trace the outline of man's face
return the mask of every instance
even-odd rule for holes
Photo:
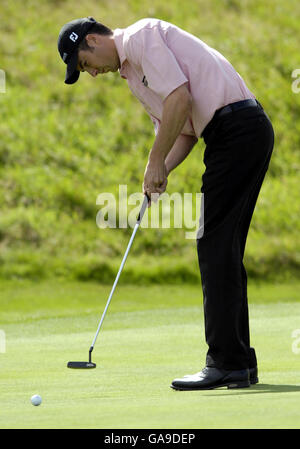
[[[82,72],[84,71],[88,72],[91,76],[95,77],[99,74],[110,72],[115,72],[119,69],[120,65],[118,54],[115,47],[113,39],[109,36],[103,36],[95,34],[91,34],[86,36],[86,40],[91,50],[80,50],[78,56],[78,61],[77,70]]]

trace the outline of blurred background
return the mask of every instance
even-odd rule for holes
[[[255,211],[247,242],[245,261],[249,280],[294,280],[300,277],[299,169],[300,165],[300,94],[292,91],[292,72],[300,66],[299,44],[300,4],[298,0],[267,2],[263,0],[175,0],[169,2],[158,0],[105,0],[76,2],[67,0],[17,1],[0,0],[0,68],[6,75],[6,91],[0,94],[0,279],[32,279],[61,278],[112,283],[133,229],[99,229],[96,224],[97,207],[96,200],[100,192],[112,192],[118,199],[119,184],[128,184],[128,195],[141,191],[144,171],[154,139],[154,129],[151,120],[118,72],[93,79],[86,73],[81,75],[79,82],[72,86],[64,85],[65,67],[57,52],[57,38],[62,25],[71,20],[90,15],[111,28],[125,28],[141,18],[154,17],[171,22],[198,37],[222,53],[233,65],[262,104],[273,123],[276,141],[273,156]],[[185,229],[141,229],[136,237],[122,282],[149,283],[198,283],[200,279],[195,241],[185,239]],[[202,182],[204,142],[200,141],[189,156],[169,177],[168,192],[200,192]]]

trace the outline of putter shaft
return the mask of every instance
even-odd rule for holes
[[[148,204],[149,199],[147,195],[145,195],[143,203],[136,223],[132,234],[118,272],[112,288],[107,302],[100,321],[94,338],[91,346],[89,350],[89,362],[91,362],[91,355],[104,319],[112,297],[122,271],[130,249],[132,245],[134,238]]]

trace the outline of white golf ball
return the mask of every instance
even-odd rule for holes
[[[31,403],[35,406],[37,406],[41,404],[42,400],[42,399],[40,395],[33,395],[31,398]]]

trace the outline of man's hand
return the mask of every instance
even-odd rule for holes
[[[144,174],[143,193],[148,195],[151,200],[151,193],[158,193],[157,198],[161,194],[166,190],[168,173],[163,158],[158,157],[152,158],[150,157]],[[151,204],[149,201],[149,206]]]

